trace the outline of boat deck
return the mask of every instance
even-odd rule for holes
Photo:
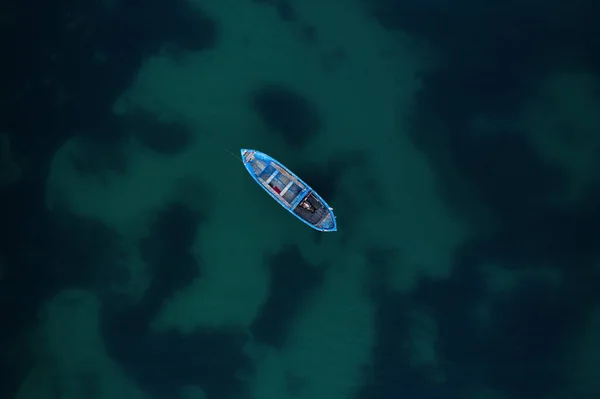
[[[266,163],[260,160],[256,160],[252,165],[254,171],[260,183],[268,190],[283,200],[290,208],[294,203],[298,196],[306,187],[300,182],[295,177],[275,163],[273,162]]]
[[[248,170],[259,184],[275,199],[297,217],[318,230],[325,231],[335,231],[337,226],[331,209],[313,190],[286,168],[270,157],[265,154],[251,150],[242,150],[244,162]]]
[[[315,197],[314,193],[310,192],[305,199],[312,207],[310,210],[306,209],[301,206],[296,206],[293,212],[311,224],[316,225],[329,215],[329,209],[323,205],[324,204]]]

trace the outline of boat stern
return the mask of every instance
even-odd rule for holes
[[[330,208],[329,214],[314,227],[318,229],[319,230],[325,232],[333,232],[337,231],[337,225],[335,217],[335,216]]]

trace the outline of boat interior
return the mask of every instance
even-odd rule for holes
[[[312,225],[316,225],[329,215],[329,209],[316,197],[311,190],[306,196],[294,209],[294,213]]]
[[[297,197],[306,187],[285,170],[278,165],[270,161],[257,175],[259,180],[267,189],[281,198],[289,205],[293,204]]]
[[[330,214],[329,210],[311,190],[301,201],[297,196],[305,191],[306,186],[286,170],[274,162],[263,161],[255,158],[250,163],[252,168],[260,183],[269,191],[283,200],[290,208],[297,202],[299,203],[294,207],[293,212],[298,216],[310,224],[315,226],[326,218]]]

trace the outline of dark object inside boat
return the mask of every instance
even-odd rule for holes
[[[324,205],[311,191],[294,209],[294,213],[299,216],[310,224],[315,225],[325,218],[329,214],[329,210]]]

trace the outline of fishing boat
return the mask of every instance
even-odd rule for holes
[[[333,232],[337,230],[336,219],[332,208],[308,185],[282,164],[268,155],[258,151],[249,149],[241,149],[241,154],[244,165],[254,180],[282,206],[300,220],[316,230],[326,232]]]

